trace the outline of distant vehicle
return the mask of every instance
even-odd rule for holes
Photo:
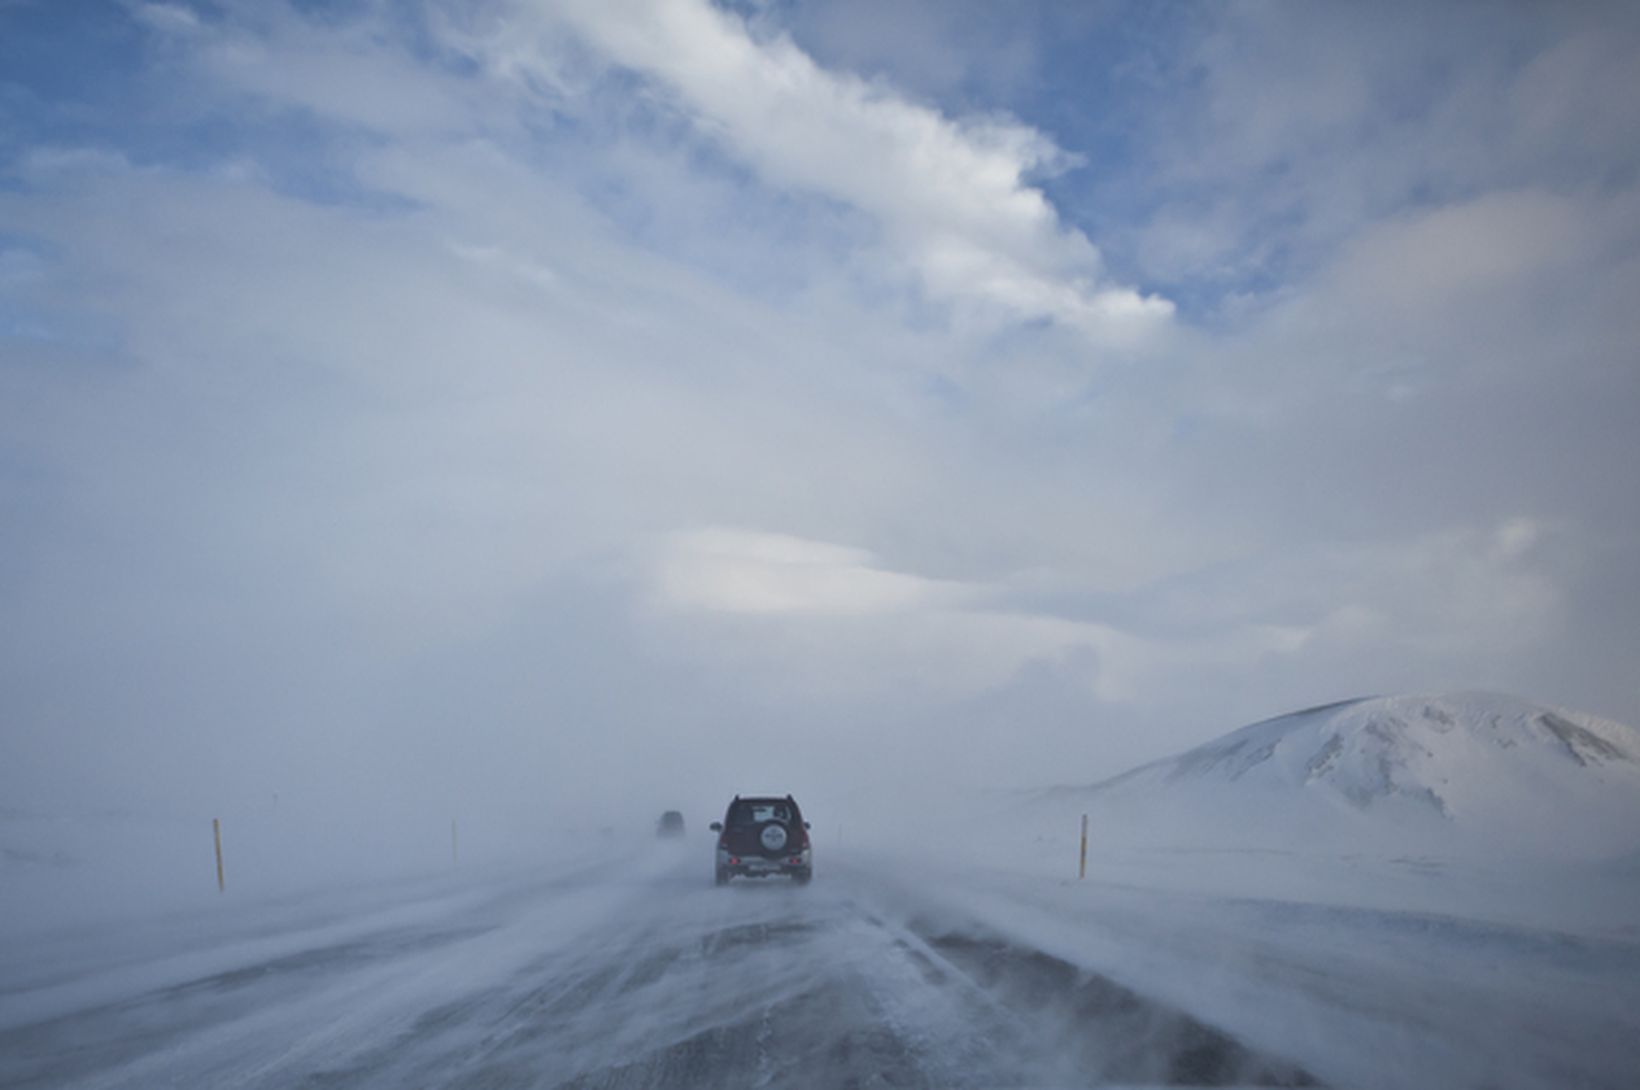
[[[667,810],[658,819],[656,832],[658,837],[665,838],[675,838],[683,836],[685,832],[685,825],[684,818],[681,812],[674,810]]]
[[[716,850],[715,883],[724,886],[733,876],[752,877],[787,875],[797,884],[806,884],[812,879],[812,848],[808,831],[809,827],[793,797],[741,797],[737,795],[728,806],[723,822],[713,822],[709,828],[719,834]]]

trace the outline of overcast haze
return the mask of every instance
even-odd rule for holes
[[[1359,694],[1486,688],[1640,723],[1640,16],[1631,4],[1280,5],[614,0],[380,4],[0,2],[0,802],[25,809],[116,808],[190,815],[278,795],[448,815],[584,802],[613,782],[660,807],[773,788],[836,797],[852,785],[1089,782],[1272,714]]]

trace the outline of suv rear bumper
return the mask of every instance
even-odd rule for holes
[[[748,877],[775,875],[806,875],[812,872],[812,849],[806,848],[801,851],[769,859],[761,855],[737,856],[720,847],[716,852],[718,869],[728,875]]]

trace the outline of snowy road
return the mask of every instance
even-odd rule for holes
[[[710,885],[708,846],[646,843],[632,847],[618,865],[558,865],[527,876],[454,872],[441,879],[280,903],[213,902],[213,912],[0,947],[0,1087],[400,1088],[911,1087],[1323,1084],[1368,1087],[1624,1087],[1640,1062],[1640,945],[1625,937],[1584,936],[1420,913],[1155,891],[1114,881],[1077,883],[1022,874],[831,855],[809,888],[775,881]]]
[[[1126,1084],[1307,1085],[1306,1072],[1055,958],[990,936],[882,911],[864,873],[835,873],[805,889],[774,881],[711,888],[698,851],[639,856],[628,869],[436,897],[358,919],[305,920],[273,933],[218,936],[216,949],[90,971],[39,972],[0,1007],[0,1084],[9,1087],[430,1087],[1041,1086]]]

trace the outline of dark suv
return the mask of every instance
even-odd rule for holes
[[[736,798],[729,804],[723,823],[713,822],[710,828],[719,834],[716,850],[715,880],[718,885],[726,884],[732,876],[759,877],[777,874],[789,875],[797,884],[807,884],[812,877],[812,849],[808,832],[809,828],[793,796]]]

